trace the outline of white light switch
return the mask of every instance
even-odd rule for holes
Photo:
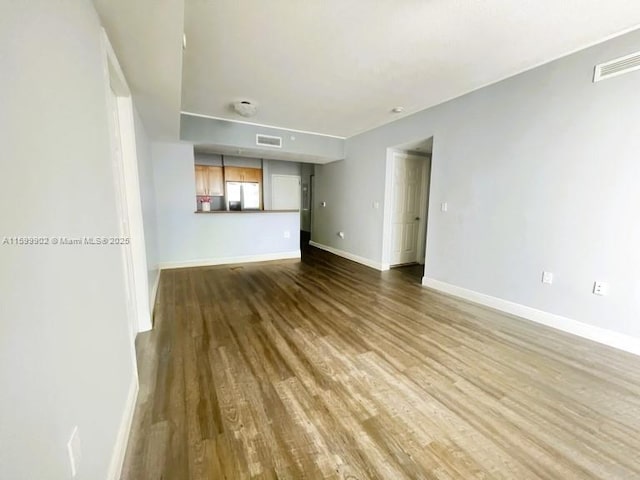
[[[542,283],[547,284],[552,284],[553,282],[553,273],[551,272],[544,271],[542,277]]]
[[[448,210],[448,203],[446,202],[442,202],[441,205],[441,211],[443,212],[447,212]]]
[[[325,206],[326,208],[326,201],[322,201],[320,204],[320,206],[324,208]]]
[[[290,231],[284,231],[284,238],[290,238]]]
[[[594,282],[593,290],[593,294],[596,295],[600,296],[604,296],[608,294],[608,284],[604,282],[603,282],[598,281]]]
[[[379,209],[379,205],[380,206],[379,202],[375,201],[372,203],[372,207],[375,209]]]

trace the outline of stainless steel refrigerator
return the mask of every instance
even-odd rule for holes
[[[249,182],[226,182],[227,190],[227,210],[260,210],[260,192],[259,183]]]

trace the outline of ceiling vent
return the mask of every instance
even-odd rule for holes
[[[256,134],[256,144],[259,146],[264,146],[278,148],[282,148],[282,138],[278,137],[260,134]]]
[[[604,63],[595,66],[594,79],[593,78],[594,83],[603,80],[631,72],[640,69],[640,51],[632,54]]]

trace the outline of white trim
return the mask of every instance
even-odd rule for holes
[[[431,174],[432,162],[430,156],[423,156],[424,159],[421,194],[420,217],[419,229],[417,247],[417,263],[425,266],[426,260],[426,239],[428,227],[429,201],[431,186]],[[417,158],[422,157],[419,155],[410,154]]]
[[[183,115],[209,119],[216,120],[261,127],[279,130],[285,130],[289,132],[299,133],[334,138],[344,140],[346,139],[346,137],[310,131],[301,130],[295,129],[251,122],[233,119],[219,117],[191,112],[185,111],[179,112]]]
[[[390,269],[389,264],[382,263],[373,261],[364,257],[359,256],[346,251],[342,250],[312,241],[309,241],[309,245],[313,246],[349,260],[356,262],[371,268],[381,271],[385,271]]]
[[[150,302],[149,307],[152,321],[154,313],[158,290],[161,273],[161,269],[157,266],[157,272],[153,283],[152,288],[150,295]]]
[[[382,243],[382,262],[390,265],[391,251],[391,229],[393,200],[392,197],[392,181],[394,158],[396,151],[392,148],[387,148],[385,164],[385,184],[384,195],[383,214]]]
[[[138,168],[137,150],[132,99],[128,97],[118,97],[118,103],[120,110],[119,118],[120,122],[124,175],[131,240],[131,248],[137,317],[137,332],[152,330],[150,307],[146,301],[149,292],[145,237],[143,222],[142,204]]]
[[[130,96],[131,94],[123,72],[105,29],[102,27],[102,39],[107,61],[107,78],[111,85],[119,96]]]
[[[110,127],[113,136],[119,138],[119,145],[112,143],[112,155],[118,165],[116,173],[116,182],[121,181],[125,199],[120,219],[121,225],[126,222],[130,241],[130,245],[122,247],[128,249],[125,268],[127,276],[127,283],[132,303],[131,334],[133,343],[136,333],[151,330],[151,315],[148,301],[149,289],[140,186],[138,168],[133,106],[130,90],[114,50],[104,29],[102,29],[102,41],[104,53],[105,85],[107,101],[112,104],[111,96],[115,94],[114,112],[110,112]],[[117,116],[117,123],[111,116]],[[117,134],[113,131],[117,129]]]
[[[541,324],[633,354],[640,355],[640,339],[558,315],[481,293],[434,279],[423,277],[421,285],[486,306]]]
[[[118,480],[120,479],[128,442],[136,405],[139,388],[137,374],[133,373],[122,417],[115,444],[113,449],[107,477],[108,480]]]
[[[170,269],[221,265],[271,261],[289,259],[301,259],[301,254],[300,250],[283,252],[242,256],[228,257],[222,257],[207,259],[201,259],[179,262],[162,262],[158,265],[161,270]]]

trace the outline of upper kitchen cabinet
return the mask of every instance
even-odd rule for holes
[[[195,165],[196,195],[203,196],[224,196],[224,191],[223,168],[215,166]]]
[[[263,172],[262,169],[250,168],[244,168],[244,178],[243,182],[256,182],[261,183],[262,181],[262,176]]]
[[[223,167],[209,167],[208,178],[208,182],[210,195],[215,196],[223,196],[224,192]]]
[[[199,165],[195,165],[196,196],[197,195],[203,196],[208,195],[207,191],[208,187],[208,173],[207,171],[208,167]]]
[[[245,182],[262,183],[262,169],[256,168],[236,167],[228,166],[224,167],[225,176],[225,180],[229,182]]]

